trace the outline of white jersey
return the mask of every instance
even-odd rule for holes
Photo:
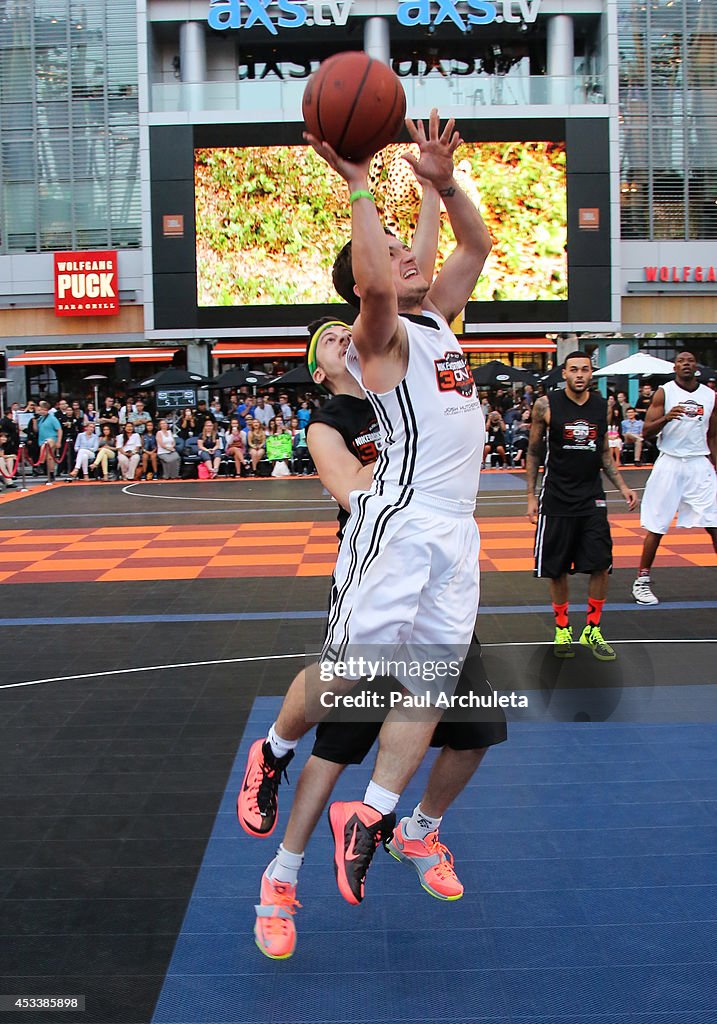
[[[707,442],[707,432],[715,401],[715,392],[705,385],[701,384],[693,391],[686,391],[673,380],[662,385],[665,396],[664,409],[666,415],[675,405],[682,405],[685,410],[684,415],[665,424],[658,436],[657,443],[661,452],[677,457],[685,458],[709,455],[709,448]]]
[[[442,500],[474,508],[485,441],[485,422],[470,368],[455,336],[442,318],[430,312],[400,315],[408,336],[408,367],[403,380],[390,392],[375,394],[364,387],[358,353],[352,343],[346,354],[346,366],[364,389],[375,411],[381,433],[378,458],[374,471],[374,486],[409,487],[436,500],[437,512]]]

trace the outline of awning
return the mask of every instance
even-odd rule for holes
[[[45,350],[31,349],[17,356],[10,356],[7,360],[8,365],[51,365],[112,363],[121,358],[127,358],[132,362],[171,362],[177,348],[122,348],[96,349],[88,347],[84,349],[58,350]]]
[[[217,359],[233,359],[238,360],[254,358],[274,359],[279,358],[304,358],[306,349],[305,344],[293,342],[266,341],[253,343],[245,342],[219,342],[212,348],[212,356]],[[467,338],[459,339],[462,349],[467,353],[492,352],[510,352],[519,353],[542,352],[556,352],[557,344],[542,337],[533,339],[508,337],[481,338],[474,341]]]

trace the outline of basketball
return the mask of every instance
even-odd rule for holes
[[[308,132],[320,140],[328,142],[341,157],[355,161],[362,161],[396,139],[402,127],[406,111],[405,93],[399,79],[389,67],[361,51],[336,54],[324,61],[308,81],[303,95],[302,112]]]

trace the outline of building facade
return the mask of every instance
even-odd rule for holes
[[[466,187],[475,191],[497,241],[481,285],[456,329],[462,345],[477,360],[496,356],[538,366],[578,337],[596,350],[599,362],[647,344],[662,354],[688,342],[709,363],[717,312],[717,11],[710,0],[273,0],[53,0],[0,0],[0,341],[10,401],[44,390],[79,390],[86,375],[105,375],[108,388],[155,365],[177,360],[203,372],[233,363],[297,358],[308,320],[334,299],[325,289],[332,248],[349,223],[335,184],[321,180],[301,144],[301,99],[307,78],[325,56],[359,48],[392,65],[404,85],[409,116],[426,116],[432,106],[457,119],[467,144],[460,164]],[[375,172],[383,212],[404,229],[417,198],[387,159]],[[112,256],[117,274],[96,279],[115,294],[112,312],[87,302],[96,286],[86,276]],[[79,297],[74,310],[57,299],[60,288]]]

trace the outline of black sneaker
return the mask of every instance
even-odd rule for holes
[[[279,759],[274,756],[268,741],[258,739],[252,746],[248,756],[243,785],[237,800],[237,811],[239,823],[248,834],[260,837],[270,836],[276,826],[278,807],[278,790],[283,774],[288,783],[287,766],[295,754],[292,750]]]
[[[330,805],[328,814],[335,845],[335,868],[337,883],[342,896],[351,904],[357,905],[363,900],[365,877],[379,843],[385,846],[392,840],[396,819],[394,812],[382,816],[379,811],[359,801],[346,802],[335,802]]]

